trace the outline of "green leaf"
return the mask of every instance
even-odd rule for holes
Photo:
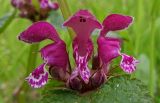
[[[0,33],[2,33],[8,26],[14,18],[16,14],[16,10],[15,10],[11,13],[9,13],[4,16],[1,18],[0,19]]]
[[[42,94],[42,96],[41,103],[151,103],[153,102],[151,97],[145,85],[140,81],[136,79],[130,79],[130,77],[128,76],[123,76],[119,77],[116,77],[112,78],[104,85],[100,88],[91,92],[86,93],[84,94],[80,94],[74,91],[68,89],[62,88],[55,88],[49,89],[49,87],[45,88]]]

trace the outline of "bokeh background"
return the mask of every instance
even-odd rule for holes
[[[140,64],[139,64],[136,72],[132,76],[137,78],[141,80],[147,85],[156,103],[160,103],[160,43],[160,0],[67,0],[71,13],[75,13],[78,9],[89,9],[97,18],[101,23],[108,14],[113,13],[119,13],[129,15],[135,17],[133,25],[129,29],[113,34],[117,35],[125,40],[122,49],[122,51],[129,54],[134,56],[140,60]],[[24,30],[27,27],[32,24],[29,20],[20,18],[17,13],[14,17],[10,19],[6,26],[3,27],[3,30],[0,31],[0,103],[14,103],[16,98],[15,94],[21,85],[24,81],[24,79],[27,69],[26,67],[27,63],[28,54],[30,45],[20,42],[17,38],[20,32]],[[49,18],[46,20],[53,24],[61,35],[61,36],[66,42],[70,41],[69,35],[66,29],[61,26],[64,21],[60,10],[51,12]],[[0,27],[2,27],[7,17],[11,16],[15,11],[11,4],[10,5],[10,0],[0,0]],[[30,94],[24,93],[20,99],[26,96],[29,95],[30,99],[34,101],[30,102],[36,102],[36,99],[40,96],[41,89],[35,91],[32,91]],[[37,65],[41,63],[41,58],[39,54],[37,60]],[[42,42],[41,45],[42,47],[47,42]],[[24,103],[20,100],[18,100],[22,103]]]

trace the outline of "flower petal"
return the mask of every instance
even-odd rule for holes
[[[71,75],[67,82],[67,86],[72,89],[75,90],[81,90],[82,88],[82,84],[81,80],[78,76],[78,68],[74,69],[74,70]]]
[[[53,3],[54,2],[49,2],[49,7],[54,10],[57,10],[59,8],[59,4],[55,2]]]
[[[140,62],[133,57],[125,54],[121,54],[122,58],[120,65],[120,66],[123,70],[124,72],[131,73],[135,71],[136,69],[136,65]]]
[[[101,67],[101,62],[99,57],[98,56],[98,55],[94,56],[93,55],[92,62],[92,70],[96,70],[101,68],[100,65]]]
[[[77,67],[78,72],[80,76],[86,84],[89,82],[90,74],[91,76],[90,71],[88,67],[88,60],[89,56],[88,58],[88,53],[84,56],[80,56],[78,53],[77,48],[74,48],[75,55],[75,59]]]
[[[98,55],[100,59],[101,59],[103,63],[107,64],[113,59],[119,56],[120,54],[120,42],[122,42],[118,39],[114,38],[110,38],[106,37],[108,38],[103,37],[99,37],[97,43],[98,41]]]
[[[47,0],[39,0],[40,4],[40,7],[43,8],[47,8],[48,6],[49,1]]]
[[[87,49],[86,45],[90,37],[90,36],[94,29],[99,28],[97,29],[101,29],[102,27],[101,25],[96,19],[89,11],[85,10],[81,10],[79,11],[63,24],[63,26],[67,26],[72,28],[76,33],[77,37],[76,35],[78,46],[79,46],[80,54],[81,56],[86,54]]]
[[[56,41],[56,42],[60,40],[60,39],[57,32],[54,27],[50,24],[46,22],[40,21],[41,22],[37,22],[33,24],[28,28],[20,34],[18,38],[20,38],[18,39],[28,43],[33,43],[40,42],[46,39],[50,39]]]
[[[87,54],[88,54],[87,58],[87,62],[89,60],[92,54],[93,50],[93,44],[90,38],[85,45],[85,49],[86,50],[81,49],[84,48],[84,46],[80,47],[82,46],[78,44],[78,40],[76,37],[73,42],[73,50],[74,48],[73,55],[75,59],[76,57],[76,55],[84,56]],[[78,54],[76,54],[76,53],[77,53]]]
[[[66,68],[63,68],[55,66],[50,66],[49,68],[49,72],[51,76],[55,79],[62,81],[65,81],[63,82],[67,81],[70,76],[69,72],[66,72]]]
[[[43,86],[47,83],[48,77],[48,73],[45,69],[45,64],[42,64],[38,67],[31,73],[30,74],[26,79],[30,85],[31,87],[35,88],[39,88]]]
[[[73,42],[73,50],[74,48],[73,52],[73,56],[74,56],[77,67],[77,70],[80,76],[86,84],[89,82],[90,74],[91,76],[90,71],[88,67],[88,62],[91,56],[93,49],[93,44],[91,40],[89,39],[86,45],[87,45],[86,48],[87,46],[87,50],[85,55],[81,56],[79,50],[78,52],[79,46],[77,42],[77,40],[75,37],[75,40]]]
[[[77,12],[70,18],[66,21],[64,22],[63,26],[68,26],[73,28],[76,32],[80,31],[81,30],[77,28],[81,28],[85,29],[85,32],[88,28],[89,30],[87,31],[90,32],[94,29],[96,28],[101,29],[102,27],[102,26],[91,13],[87,10],[80,10]],[[85,28],[86,26],[87,28]]]
[[[114,31],[121,30],[127,28],[130,24],[131,26],[131,24],[133,21],[133,17],[129,16],[127,16],[119,14],[112,14],[108,16],[104,19],[103,24],[103,29],[101,31],[100,35],[106,36],[104,35],[110,31]]]
[[[99,70],[93,74],[93,76],[91,78],[91,82],[93,87],[98,87],[104,83],[107,77],[106,76],[105,72],[101,69],[102,70]]]
[[[15,7],[20,9],[21,8],[26,4],[31,4],[31,0],[11,0],[11,4]]]
[[[64,42],[62,41],[58,41],[60,42],[50,44],[46,46],[40,50],[41,54],[42,57],[47,64],[47,65],[52,66],[54,66],[64,68],[65,71],[68,64],[69,60],[68,62],[68,55],[66,50],[66,46]]]
[[[90,83],[89,82],[89,79],[91,75],[89,68],[87,67],[88,63],[86,63],[84,67],[79,66],[78,69],[79,67],[79,72],[81,77],[86,84]]]

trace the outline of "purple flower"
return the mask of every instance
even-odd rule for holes
[[[50,24],[42,21],[35,23],[28,28],[20,34],[19,39],[25,42],[30,43],[35,43],[40,42],[47,39],[54,41],[53,43],[49,44],[41,49],[40,52],[43,60],[44,60],[43,64],[33,71],[27,78],[29,84],[33,87],[40,87],[44,85],[47,81],[46,79],[48,75],[44,69],[45,65],[49,67],[49,74],[55,79],[61,80],[66,83],[66,86],[70,88],[78,91],[83,92],[94,89],[105,83],[108,76],[108,73],[113,60],[121,55],[122,59],[120,63],[120,67],[127,73],[133,73],[136,69],[136,64],[139,62],[134,57],[121,53],[121,47],[122,41],[121,39],[108,37],[106,36],[109,31],[113,31],[120,30],[127,28],[133,21],[132,17],[118,14],[111,14],[104,20],[102,26],[96,19],[89,11],[85,10],[80,10],[71,17],[66,21],[64,22],[63,26],[67,26],[72,28],[75,31],[76,35],[72,43],[73,49],[73,55],[75,62],[75,66],[71,67],[65,43],[63,40],[61,40],[57,32],[54,27]],[[93,54],[93,50],[94,46],[91,37],[92,32],[96,29],[101,29],[100,34],[97,40],[98,48],[97,55]],[[87,65],[92,58],[92,69]],[[44,77],[44,79],[40,78]]]
[[[43,8],[47,8],[48,6],[48,0],[39,0],[40,4],[40,7]]]
[[[57,10],[59,7],[58,3],[54,2],[54,3],[48,0],[39,0],[40,4],[40,7],[45,9],[46,8],[50,8],[54,10]]]
[[[40,51],[43,61],[44,59],[44,64],[50,67],[52,72],[52,70],[55,71],[54,67],[55,68],[58,68],[60,72],[59,72],[54,76],[58,75],[62,75],[59,73],[64,72],[63,75],[58,78],[56,76],[56,79],[60,79],[64,80],[65,75],[67,75],[68,69],[68,65],[69,61],[65,43],[60,39],[58,34],[54,27],[50,24],[46,22],[40,21],[42,22],[37,22],[33,24],[19,35],[19,40],[21,40],[27,43],[37,43],[47,39],[54,41],[54,43],[49,44],[41,49]],[[35,87],[36,84],[32,84],[32,83],[37,82],[33,80],[35,80],[35,79],[31,79],[33,82],[28,81],[31,86],[34,87]],[[30,76],[29,75],[28,80],[30,80],[30,78],[34,78],[34,76]],[[35,72],[34,70],[32,74]],[[37,72],[35,73],[39,73],[41,72]],[[42,86],[42,84],[39,85]],[[39,66],[38,68],[40,68]]]
[[[133,57],[125,54],[121,54],[122,58],[120,65],[123,70],[124,71],[128,73],[133,73],[131,72],[135,71],[136,67],[136,64],[140,62]]]
[[[31,73],[30,74],[26,79],[30,85],[31,87],[35,88],[39,88],[43,86],[47,83],[48,79],[48,73],[45,68],[45,64],[42,64],[38,67]]]
[[[110,31],[114,31],[121,30],[125,29],[129,27],[129,25],[131,25],[133,21],[133,17],[129,16],[127,16],[119,14],[112,14],[108,16],[104,19],[102,26],[103,24],[103,29],[102,29],[100,34],[104,36],[106,34]]]
[[[37,15],[39,20],[43,20],[47,18],[50,11],[53,10],[57,10],[59,7],[58,3],[54,2],[53,2],[50,0],[36,0],[38,1],[37,3],[39,4],[36,4],[36,7],[32,0],[11,0],[11,3],[13,6],[14,7],[18,9],[19,9],[20,13],[20,15],[19,13],[20,17],[27,18],[34,22],[37,21]]]

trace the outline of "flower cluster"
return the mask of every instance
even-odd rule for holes
[[[37,21],[37,17],[38,19],[39,20],[43,20],[47,18],[48,14],[51,10],[57,10],[59,7],[58,3],[54,2],[56,3],[54,3],[48,0],[11,0],[11,4],[16,8],[19,9],[20,13],[19,15],[24,18],[27,18],[34,22]]]
[[[19,35],[19,40],[29,43],[35,43],[40,42],[47,39],[54,41],[53,43],[49,44],[41,49],[40,52],[44,62],[31,73],[26,79],[30,85],[34,88],[38,88],[43,86],[47,83],[48,77],[48,73],[45,67],[48,66],[49,68],[49,74],[55,79],[61,80],[61,81],[65,82],[67,87],[78,91],[83,92],[94,89],[106,82],[110,68],[111,61],[116,58],[120,56],[122,57],[120,64],[120,66],[124,72],[129,73],[129,74],[136,70],[136,64],[139,62],[134,57],[121,53],[121,39],[108,37],[106,36],[109,31],[114,31],[126,29],[133,21],[132,17],[119,14],[111,14],[105,18],[102,24],[98,22],[94,16],[87,10],[80,10],[71,17],[66,21],[64,22],[63,26],[71,27],[75,32],[76,35],[72,43],[73,49],[73,56],[75,60],[75,67],[71,68],[69,59],[68,54],[65,43],[59,36],[57,32],[54,27],[50,24],[46,22],[41,21],[35,23],[28,28]],[[93,54],[93,49],[94,45],[91,39],[91,33],[96,29],[100,29],[100,34],[97,40],[98,48],[97,55]],[[91,58],[92,60],[92,68],[88,68],[88,63]]]

